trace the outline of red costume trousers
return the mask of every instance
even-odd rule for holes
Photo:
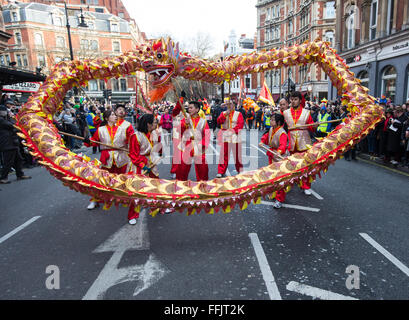
[[[108,171],[113,174],[125,174],[127,173],[126,171],[127,167],[125,164],[124,166],[119,168],[115,165],[113,164],[111,168],[104,168]],[[128,220],[135,219],[139,217],[139,212],[138,210],[134,210],[137,208],[133,202],[132,202],[129,208],[128,213]]]
[[[228,143],[226,142],[222,144],[218,167],[218,174],[225,174],[227,170],[230,153],[230,151],[233,152],[234,159],[237,172],[242,172],[243,165],[242,164],[241,144],[239,143]]]
[[[180,156],[180,152],[177,147],[179,144],[179,140],[175,139],[173,139],[173,154],[171,168],[170,174],[176,174],[178,169],[178,166],[181,162]]]
[[[280,190],[278,191],[277,191],[275,199],[280,202],[282,203],[285,202],[286,196],[286,194],[284,190]],[[269,157],[269,164],[272,164],[273,160],[273,159]]]
[[[140,210],[140,206],[136,206],[134,202],[132,201],[129,207],[128,214],[128,220],[137,219],[139,218]],[[149,173],[149,177],[152,178],[158,178],[158,177],[151,173]],[[141,170],[142,171],[139,167],[137,170],[137,173],[141,174]]]
[[[305,178],[301,180],[301,189],[303,190],[307,190],[311,189],[311,183],[309,182],[309,178]],[[297,153],[298,153],[298,151],[295,151],[291,152],[291,155]]]
[[[177,165],[176,178],[177,180],[186,181],[188,180],[188,178],[192,163],[193,159],[195,163],[196,178],[198,181],[208,180],[208,166],[206,160],[205,154],[197,157],[192,157],[184,152],[180,165]]]

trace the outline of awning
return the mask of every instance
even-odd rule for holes
[[[0,86],[13,84],[17,83],[32,82],[41,82],[45,81],[46,77],[45,75],[25,70],[14,68],[9,68],[5,66],[0,66]]]

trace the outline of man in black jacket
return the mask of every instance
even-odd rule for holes
[[[11,182],[8,179],[8,173],[12,167],[16,170],[17,180],[30,179],[32,178],[25,175],[22,169],[22,159],[21,155],[19,151],[19,139],[16,133],[17,131],[14,127],[13,123],[8,119],[8,112],[6,107],[0,104],[0,151],[3,156],[4,164],[2,169],[0,173],[0,184],[6,184]]]

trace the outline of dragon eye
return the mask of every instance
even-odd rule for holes
[[[161,53],[157,53],[157,57],[158,59],[162,59],[163,55]]]

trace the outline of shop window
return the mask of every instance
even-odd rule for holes
[[[406,100],[404,101],[409,101],[409,66],[407,67],[406,76]]]
[[[369,76],[368,72],[364,70],[364,71],[359,72],[357,76],[358,80],[359,78],[361,82],[361,85],[367,87],[365,88],[369,88]]]
[[[390,98],[393,102],[395,101],[396,91],[396,85],[397,75],[395,67],[391,66],[387,66],[384,70],[382,74],[382,95],[384,95],[388,98]]]

